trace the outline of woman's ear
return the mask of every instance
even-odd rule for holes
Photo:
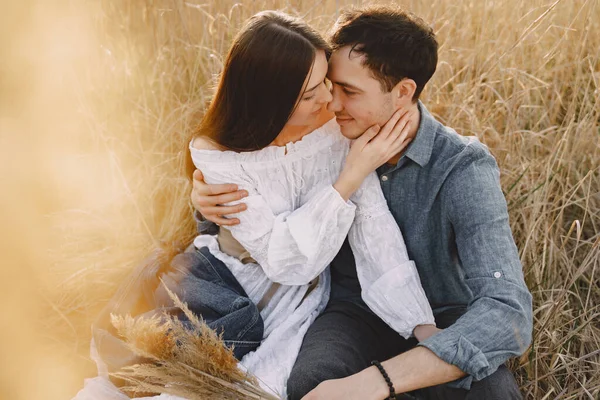
[[[404,78],[398,82],[392,90],[393,98],[396,107],[402,107],[407,106],[412,103],[413,96],[417,88],[417,86],[414,80],[408,78]]]

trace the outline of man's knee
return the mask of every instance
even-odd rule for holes
[[[489,400],[501,399],[512,400],[523,399],[513,374],[506,366],[502,365],[498,369],[497,371],[480,381],[473,382],[471,389],[468,393],[466,399],[491,399]]]
[[[287,384],[287,395],[289,400],[300,400],[320,383],[319,379],[315,374],[313,370],[302,368],[295,368],[291,372]]]
[[[297,361],[292,370],[288,379],[287,386],[287,391],[288,399],[293,400],[299,400],[324,381],[332,379],[337,379],[348,376],[355,372],[339,360],[336,361],[315,357],[302,359]]]

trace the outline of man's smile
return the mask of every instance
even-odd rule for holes
[[[353,121],[353,118],[346,116],[337,116],[336,114],[336,122],[340,125],[344,125]]]

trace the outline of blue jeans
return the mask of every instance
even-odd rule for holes
[[[196,316],[200,316],[209,327],[219,333],[227,346],[232,347],[236,358],[240,359],[246,354],[256,349],[262,341],[264,330],[263,320],[257,307],[248,297],[244,290],[225,264],[212,255],[207,248],[203,247],[195,251],[178,254],[171,262],[172,267],[176,269],[189,269],[189,273],[180,282],[177,291],[180,298]],[[177,317],[191,328],[189,321],[181,312]]]
[[[261,342],[264,331],[264,325],[258,309],[250,300],[243,289],[224,263],[214,257],[207,248],[197,249],[192,245],[188,250],[177,255],[168,263],[161,262],[167,257],[165,251],[161,249],[156,250],[137,266],[121,284],[115,294],[102,311],[92,326],[93,338],[99,360],[109,372],[117,371],[124,367],[144,361],[129,349],[127,345],[118,335],[111,323],[111,314],[123,315],[127,314],[142,318],[166,313],[176,316],[193,331],[191,323],[179,309],[167,304],[170,302],[159,281],[171,281],[174,285],[167,285],[188,307],[196,315],[202,317],[208,326],[222,335],[225,344],[233,349],[234,356],[239,359],[249,352],[255,350]],[[173,276],[182,276],[181,280],[172,280]]]

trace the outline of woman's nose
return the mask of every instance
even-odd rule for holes
[[[321,101],[323,103],[327,103],[331,102],[332,98],[333,98],[331,93],[329,89],[328,89],[326,85],[323,85]]]

